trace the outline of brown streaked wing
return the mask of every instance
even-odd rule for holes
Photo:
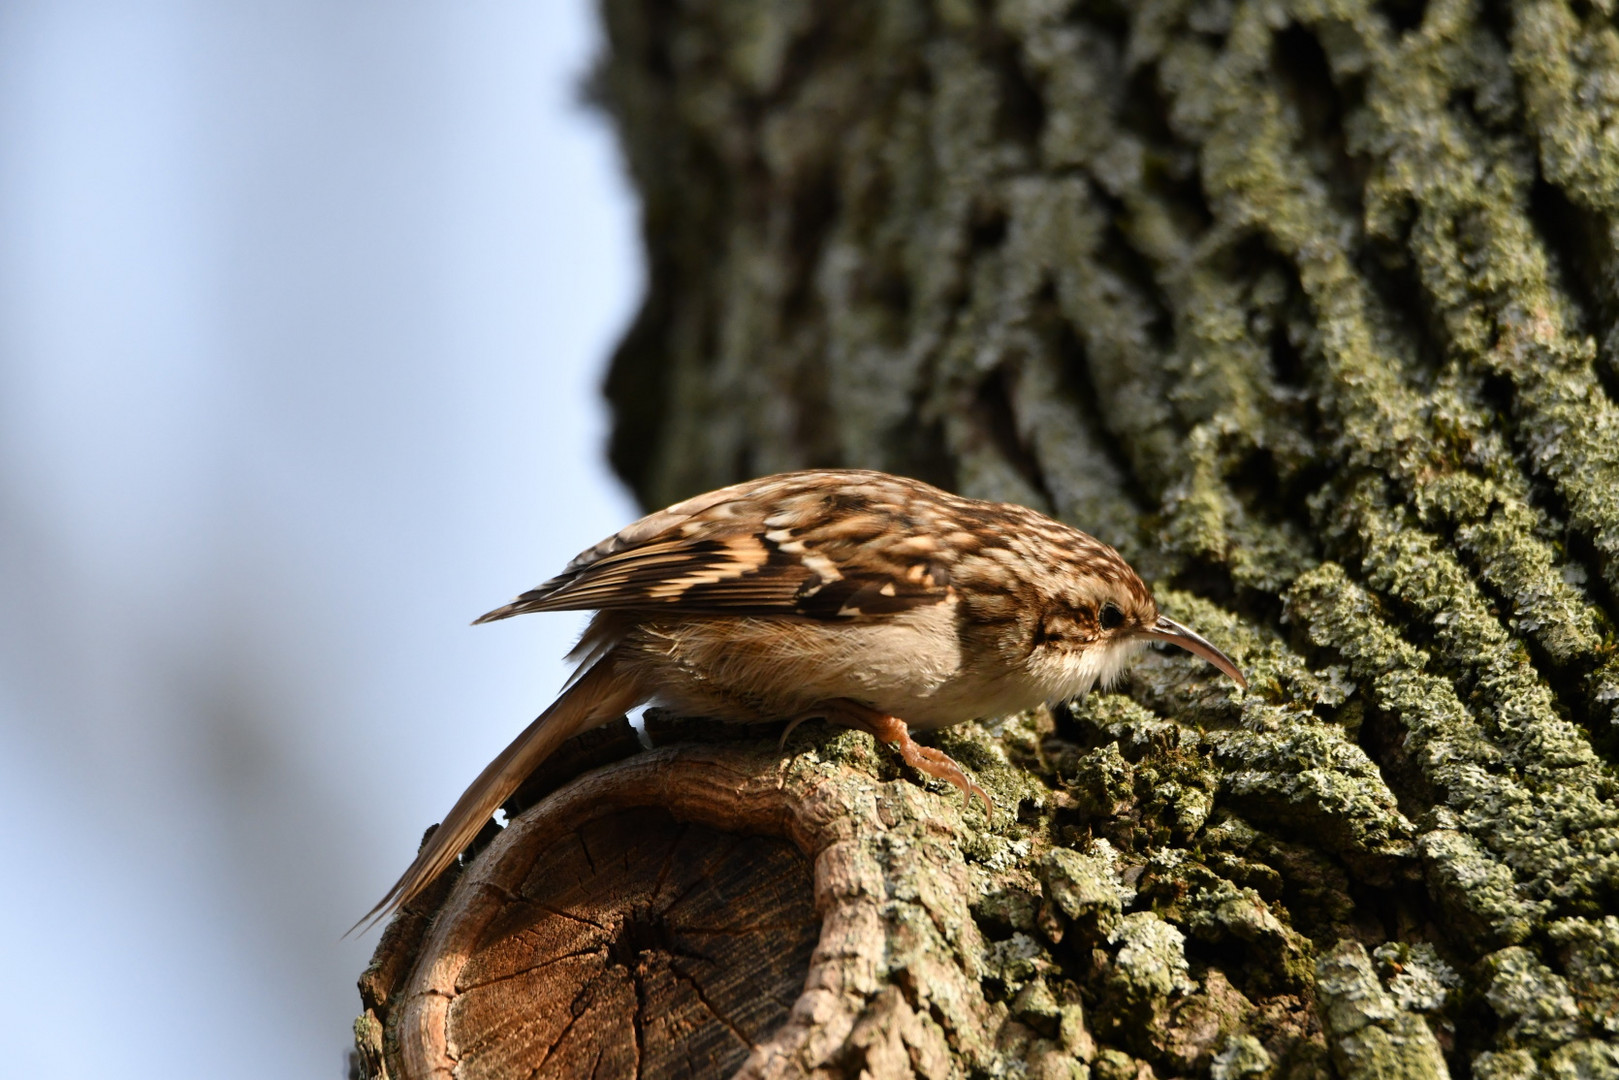
[[[929,536],[919,535],[902,519],[903,507],[846,500],[821,518],[801,528],[774,530],[766,537],[799,556],[822,580],[799,594],[795,608],[802,614],[823,619],[889,615],[943,601],[950,595],[952,553],[941,551]]]
[[[725,500],[700,499],[651,515],[579,556],[564,573],[477,620],[484,623],[531,611],[678,608],[689,611],[734,614],[796,614],[824,619],[884,615],[943,600],[949,593],[949,570],[932,543],[914,533],[891,499],[869,500],[860,494],[868,485],[886,487],[889,496],[900,483],[879,474],[804,473],[775,477],[729,489]],[[905,480],[912,496],[942,493]],[[646,526],[656,519],[664,527],[654,532]]]
[[[791,610],[795,595],[815,576],[800,561],[778,550],[758,535],[676,537],[616,552],[522,594],[517,600],[478,619],[483,622],[534,611],[640,609],[675,605],[691,610],[711,610],[737,613]]]

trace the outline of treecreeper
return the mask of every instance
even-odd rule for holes
[[[537,611],[592,610],[596,613],[570,658],[579,665],[560,696],[478,775],[392,888],[361,923],[386,915],[414,898],[445,870],[529,773],[568,739],[642,704],[738,723],[798,722],[815,716],[869,733],[923,773],[950,781],[990,810],[990,800],[946,754],[913,741],[911,733],[1061,702],[1113,681],[1130,659],[1153,640],[1173,644],[1207,660],[1246,689],[1246,680],[1233,661],[1205,638],[1161,613],[1148,587],[1113,548],[1085,533],[1022,506],[962,498],[918,481],[873,471],[821,470],[774,475],[715,490],[648,515],[579,555],[555,578],[475,620],[479,624]]]

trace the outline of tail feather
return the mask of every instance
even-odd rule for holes
[[[559,588],[569,580],[568,575],[562,575],[520,595],[511,602],[485,613],[474,620],[471,625],[479,625],[512,617],[521,614],[549,610],[550,606],[546,602]]]
[[[611,657],[604,657],[575,682],[495,758],[469,786],[419,852],[414,861],[378,904],[350,929],[368,928],[417,896],[447,868],[521,782],[565,740],[621,714],[640,702],[639,690],[632,679],[617,677]]]

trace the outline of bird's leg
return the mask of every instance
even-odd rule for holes
[[[905,763],[929,776],[948,781],[961,789],[969,806],[974,795],[983,801],[987,817],[993,818],[993,803],[988,794],[970,780],[964,772],[950,757],[939,750],[919,744],[912,739],[907,724],[902,720],[849,699],[839,699],[798,715],[789,721],[788,732],[806,719],[821,717],[832,723],[869,733],[880,743],[894,745]],[[785,732],[781,740],[784,746],[786,737]]]

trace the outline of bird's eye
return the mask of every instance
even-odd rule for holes
[[[1120,608],[1112,602],[1107,602],[1101,608],[1099,614],[1099,624],[1103,630],[1112,630],[1121,625],[1124,620],[1124,616]]]

